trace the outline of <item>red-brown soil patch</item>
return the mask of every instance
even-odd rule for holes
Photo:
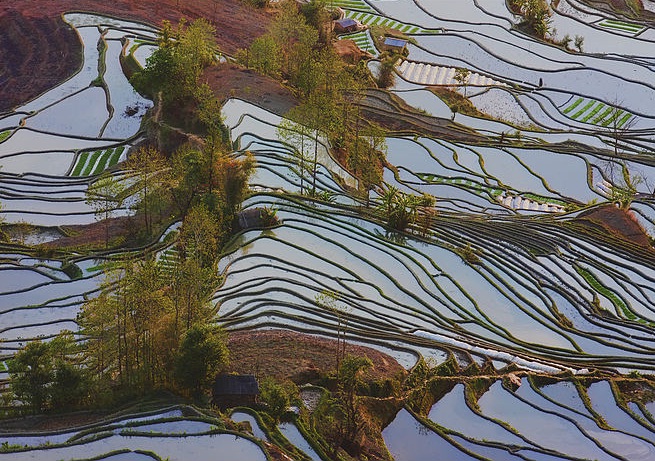
[[[229,333],[229,341],[231,372],[254,374],[258,376],[272,376],[279,380],[315,374],[326,375],[336,370],[336,341],[286,330],[259,330]],[[404,376],[405,371],[393,357],[371,348],[347,343],[346,354],[369,357],[373,364],[366,379],[377,380]]]
[[[205,70],[204,77],[221,102],[231,97],[236,97],[253,103],[279,115],[283,115],[296,104],[297,100],[291,91],[272,78],[258,74],[252,70],[246,69],[235,64],[226,63],[210,67]]]
[[[99,2],[95,0],[22,0],[17,2],[4,1],[0,3],[0,77],[0,111],[8,109],[37,96],[57,83],[71,76],[81,64],[80,43],[74,32],[67,27],[60,17],[62,13],[69,11],[89,11],[147,23],[157,26],[165,19],[175,23],[181,18],[194,19],[203,16],[215,24],[217,42],[221,51],[231,55],[239,48],[247,47],[252,40],[265,32],[271,19],[271,12],[251,7],[241,0],[197,0],[189,1],[167,0],[114,0],[110,2]]]
[[[336,40],[334,43],[334,47],[337,54],[345,61],[351,64],[355,64],[361,60],[371,55],[363,51],[357,46],[353,40],[349,39],[344,39],[342,40]]]
[[[614,206],[609,205],[596,208],[589,212],[582,213],[578,218],[579,222],[603,229],[612,235],[629,241],[645,248],[653,250],[648,235],[638,222],[631,212]]]
[[[0,15],[0,81],[0,112],[7,110],[49,89],[73,73],[80,64],[80,56],[82,45],[76,33],[58,16],[28,18],[18,11],[10,10]]]
[[[92,247],[102,249],[105,244],[106,235],[108,225],[110,244],[111,247],[111,239],[121,235],[125,236],[135,229],[136,225],[134,217],[120,217],[95,222],[87,225],[80,225],[64,226],[62,229],[68,236],[44,244],[45,247],[63,249],[61,248],[80,247]]]
[[[614,14],[618,13],[628,18],[637,19],[647,22],[649,24],[655,24],[655,14],[643,7],[643,2],[640,0],[582,0],[582,3],[599,10]]]

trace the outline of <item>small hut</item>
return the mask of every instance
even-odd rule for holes
[[[359,26],[358,22],[351,18],[343,18],[338,20],[334,21],[334,29],[335,33],[339,34],[348,33],[354,32],[358,30]]]
[[[212,391],[212,402],[217,406],[222,409],[238,406],[251,406],[255,404],[259,393],[259,388],[256,378],[252,375],[243,375],[221,374],[216,377]]]
[[[408,42],[407,40],[391,37],[386,37],[383,43],[383,46],[386,51],[402,54],[406,49]]]

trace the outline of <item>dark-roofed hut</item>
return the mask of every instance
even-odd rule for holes
[[[256,378],[252,375],[243,375],[221,374],[216,377],[212,391],[212,403],[222,409],[240,406],[251,406],[255,404],[259,393],[259,388]]]
[[[347,33],[354,32],[358,30],[358,22],[351,18],[344,18],[334,21],[334,31],[339,34],[343,33]]]
[[[386,37],[383,44],[385,50],[397,53],[402,53],[405,51],[408,41],[403,39],[400,39],[392,37]]]

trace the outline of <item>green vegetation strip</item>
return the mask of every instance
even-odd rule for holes
[[[606,118],[607,116],[611,114],[614,109],[612,106],[606,106],[605,110],[591,121],[592,124],[596,124],[600,122]]]
[[[593,109],[581,119],[582,122],[586,122],[593,117],[604,107],[605,107],[605,103],[599,103],[595,105]]]
[[[413,25],[399,22],[390,18],[370,13],[346,11],[345,16],[359,21],[363,24],[370,25],[377,25],[400,31],[401,32],[409,34],[424,33],[435,33],[435,30],[425,30]]]
[[[584,98],[580,97],[572,104],[566,108],[563,112],[565,114],[567,114],[573,110],[577,107],[583,102]]]
[[[0,372],[8,371],[7,370],[6,362],[2,361],[1,363],[0,361]]]
[[[2,142],[4,141],[11,135],[12,131],[10,130],[7,130],[0,132],[0,142]]]
[[[77,162],[73,171],[70,176],[80,176],[82,171],[82,169],[86,163],[87,159],[89,155],[89,152],[82,152],[78,157]]]
[[[97,161],[99,156],[101,155],[101,151],[95,151],[90,157],[88,162],[82,172],[82,176],[86,176],[90,175],[93,169],[93,168]]]
[[[606,19],[598,23],[599,26],[619,30],[637,33],[645,29],[645,27],[638,24],[628,23],[614,20],[610,19]]]
[[[604,285],[589,271],[579,266],[575,266],[575,269],[595,291],[604,296],[611,301],[617,311],[617,315],[622,313],[628,320],[637,320],[637,316],[632,313],[622,299]]]
[[[626,113],[621,119],[620,121],[619,119],[618,126],[619,128],[623,126],[632,116],[632,114],[628,113]]]
[[[333,5],[349,9],[365,11],[373,12],[375,10],[370,7],[367,3],[362,0],[337,0],[333,1]]]
[[[125,146],[121,146],[116,148],[111,148],[104,151],[84,152],[79,155],[74,168],[70,176],[87,176],[101,173],[106,169],[118,163],[121,155],[125,150]]]
[[[573,115],[570,117],[577,120],[580,116],[588,110],[595,104],[596,104],[596,101],[592,100],[591,100],[581,109]]]

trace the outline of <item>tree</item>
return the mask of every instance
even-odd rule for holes
[[[15,355],[8,365],[10,377],[11,389],[17,399],[32,407],[33,411],[37,413],[44,410],[49,399],[48,385],[52,382],[54,375],[53,365],[49,348],[47,344],[41,341],[34,341],[29,343]]]
[[[336,316],[337,320],[337,333],[336,356],[336,370],[338,374],[341,367],[341,362],[345,356],[346,342],[346,335],[345,331],[347,323],[346,315],[348,311],[347,307],[338,305],[338,302],[340,297],[338,293],[328,290],[324,290],[320,293],[316,294],[315,299],[316,304]]]
[[[382,183],[384,166],[386,154],[386,132],[379,126],[370,122],[366,126],[361,127],[361,119],[357,113],[357,119],[353,136],[349,137],[346,144],[347,158],[347,163],[350,170],[359,180],[360,190],[366,195],[366,205],[369,206],[369,196],[370,190]]]
[[[264,35],[257,38],[251,44],[247,58],[246,66],[254,69],[258,72],[275,78],[279,75],[282,64],[282,57],[279,45],[273,37],[265,33]]]
[[[584,37],[579,35],[575,35],[574,40],[574,44],[579,53],[583,53]]]
[[[293,121],[287,118],[283,118],[277,128],[277,133],[279,138],[290,145],[293,149],[293,153],[294,159],[297,163],[298,167],[297,173],[300,180],[300,192],[302,195],[305,191],[304,181],[305,183],[305,174],[311,171],[308,167],[311,163],[311,157],[309,152],[309,148],[311,144],[311,129],[307,126]]]
[[[354,444],[363,427],[363,420],[359,416],[358,405],[359,399],[357,390],[363,382],[361,378],[362,373],[367,369],[373,366],[372,362],[369,358],[349,355],[344,358],[339,372],[340,396],[343,402],[343,419],[345,434],[345,440],[350,444]]]
[[[364,371],[372,366],[371,360],[366,357],[359,357],[347,355],[341,364],[339,371],[338,388],[336,395],[327,393],[322,397],[316,410],[312,415],[313,423],[327,439],[331,449],[331,456],[336,460],[339,447],[346,449],[351,455],[356,457],[360,450],[358,439],[364,427],[365,421],[360,415],[359,397],[358,390],[363,384],[361,376]]]
[[[78,364],[79,350],[72,335],[68,332],[63,332],[49,342],[37,341],[30,342],[18,352],[13,359],[9,362],[10,384],[11,391],[17,399],[32,407],[35,413],[41,412],[47,409],[69,409],[77,407],[86,397],[88,389],[86,371]]]
[[[116,263],[112,270],[108,272],[99,297],[83,304],[78,320],[82,332],[87,339],[87,361],[98,375],[106,375],[130,392],[139,393],[168,381],[172,356],[179,340],[174,331],[174,309],[165,280],[162,266],[152,259],[138,262],[128,259]]]
[[[187,331],[183,338],[175,358],[174,367],[174,376],[179,386],[187,390],[195,397],[200,397],[203,388],[211,383],[217,373],[226,367],[229,362],[229,353],[225,334],[220,327],[213,325],[196,325]]]
[[[172,178],[168,164],[163,156],[158,150],[151,147],[145,147],[136,151],[128,160],[125,165],[126,170],[131,171],[136,181],[133,187],[135,190],[134,194],[137,199],[135,208],[141,212],[144,218],[144,224],[147,235],[152,235],[153,215],[154,211],[161,211],[161,207],[164,200],[164,192],[168,190],[172,184]]]
[[[291,390],[279,383],[273,378],[267,375],[260,383],[260,400],[266,404],[266,411],[276,422],[280,421],[281,417],[285,414],[289,407],[291,400]]]
[[[419,196],[403,193],[393,186],[388,186],[381,196],[381,202],[378,208],[383,214],[389,226],[396,230],[404,230],[416,220],[419,207],[424,206],[429,206],[435,199],[428,195]]]
[[[171,166],[172,170],[173,186],[171,190],[172,197],[181,215],[185,215],[192,206],[197,203],[206,189],[209,178],[209,161],[204,152],[200,149],[189,144],[185,144],[175,151],[172,156]]]
[[[256,165],[256,161],[253,155],[249,151],[245,151],[240,157],[235,157],[230,154],[221,152],[213,162],[215,183],[218,188],[215,192],[215,197],[210,197],[217,201],[219,206],[221,207],[220,211],[225,223],[231,223],[241,208],[241,205],[249,193],[249,179],[254,170]],[[209,206],[210,211],[216,209]]]
[[[470,77],[470,72],[468,69],[459,67],[460,68],[456,68],[454,78],[458,83],[459,85],[463,87],[464,91],[464,96],[466,99],[466,94],[468,82]]]
[[[377,70],[376,82],[378,87],[385,89],[390,87],[394,85],[395,81],[395,66],[397,59],[398,59],[396,55],[391,55],[385,57],[381,60]]]
[[[142,92],[152,96],[161,93],[164,104],[168,106],[177,103],[183,103],[189,99],[195,101],[196,92],[204,68],[216,62],[217,50],[214,37],[215,29],[206,19],[200,18],[187,25],[185,21],[181,21],[175,29],[168,21],[164,21],[163,25],[158,37],[158,49],[147,59],[145,68],[132,77],[132,83]]]
[[[88,187],[86,193],[86,203],[94,209],[97,220],[104,220],[105,236],[105,246],[107,249],[109,242],[110,219],[116,210],[121,207],[123,203],[123,199],[122,195],[124,188],[122,184],[114,178],[111,174],[104,172],[101,176]]]
[[[550,25],[551,21],[550,16],[550,10],[545,0],[510,0],[510,4],[514,10],[521,14],[524,19],[522,23],[527,29],[529,33],[533,34],[540,38],[545,38],[550,30]]]

